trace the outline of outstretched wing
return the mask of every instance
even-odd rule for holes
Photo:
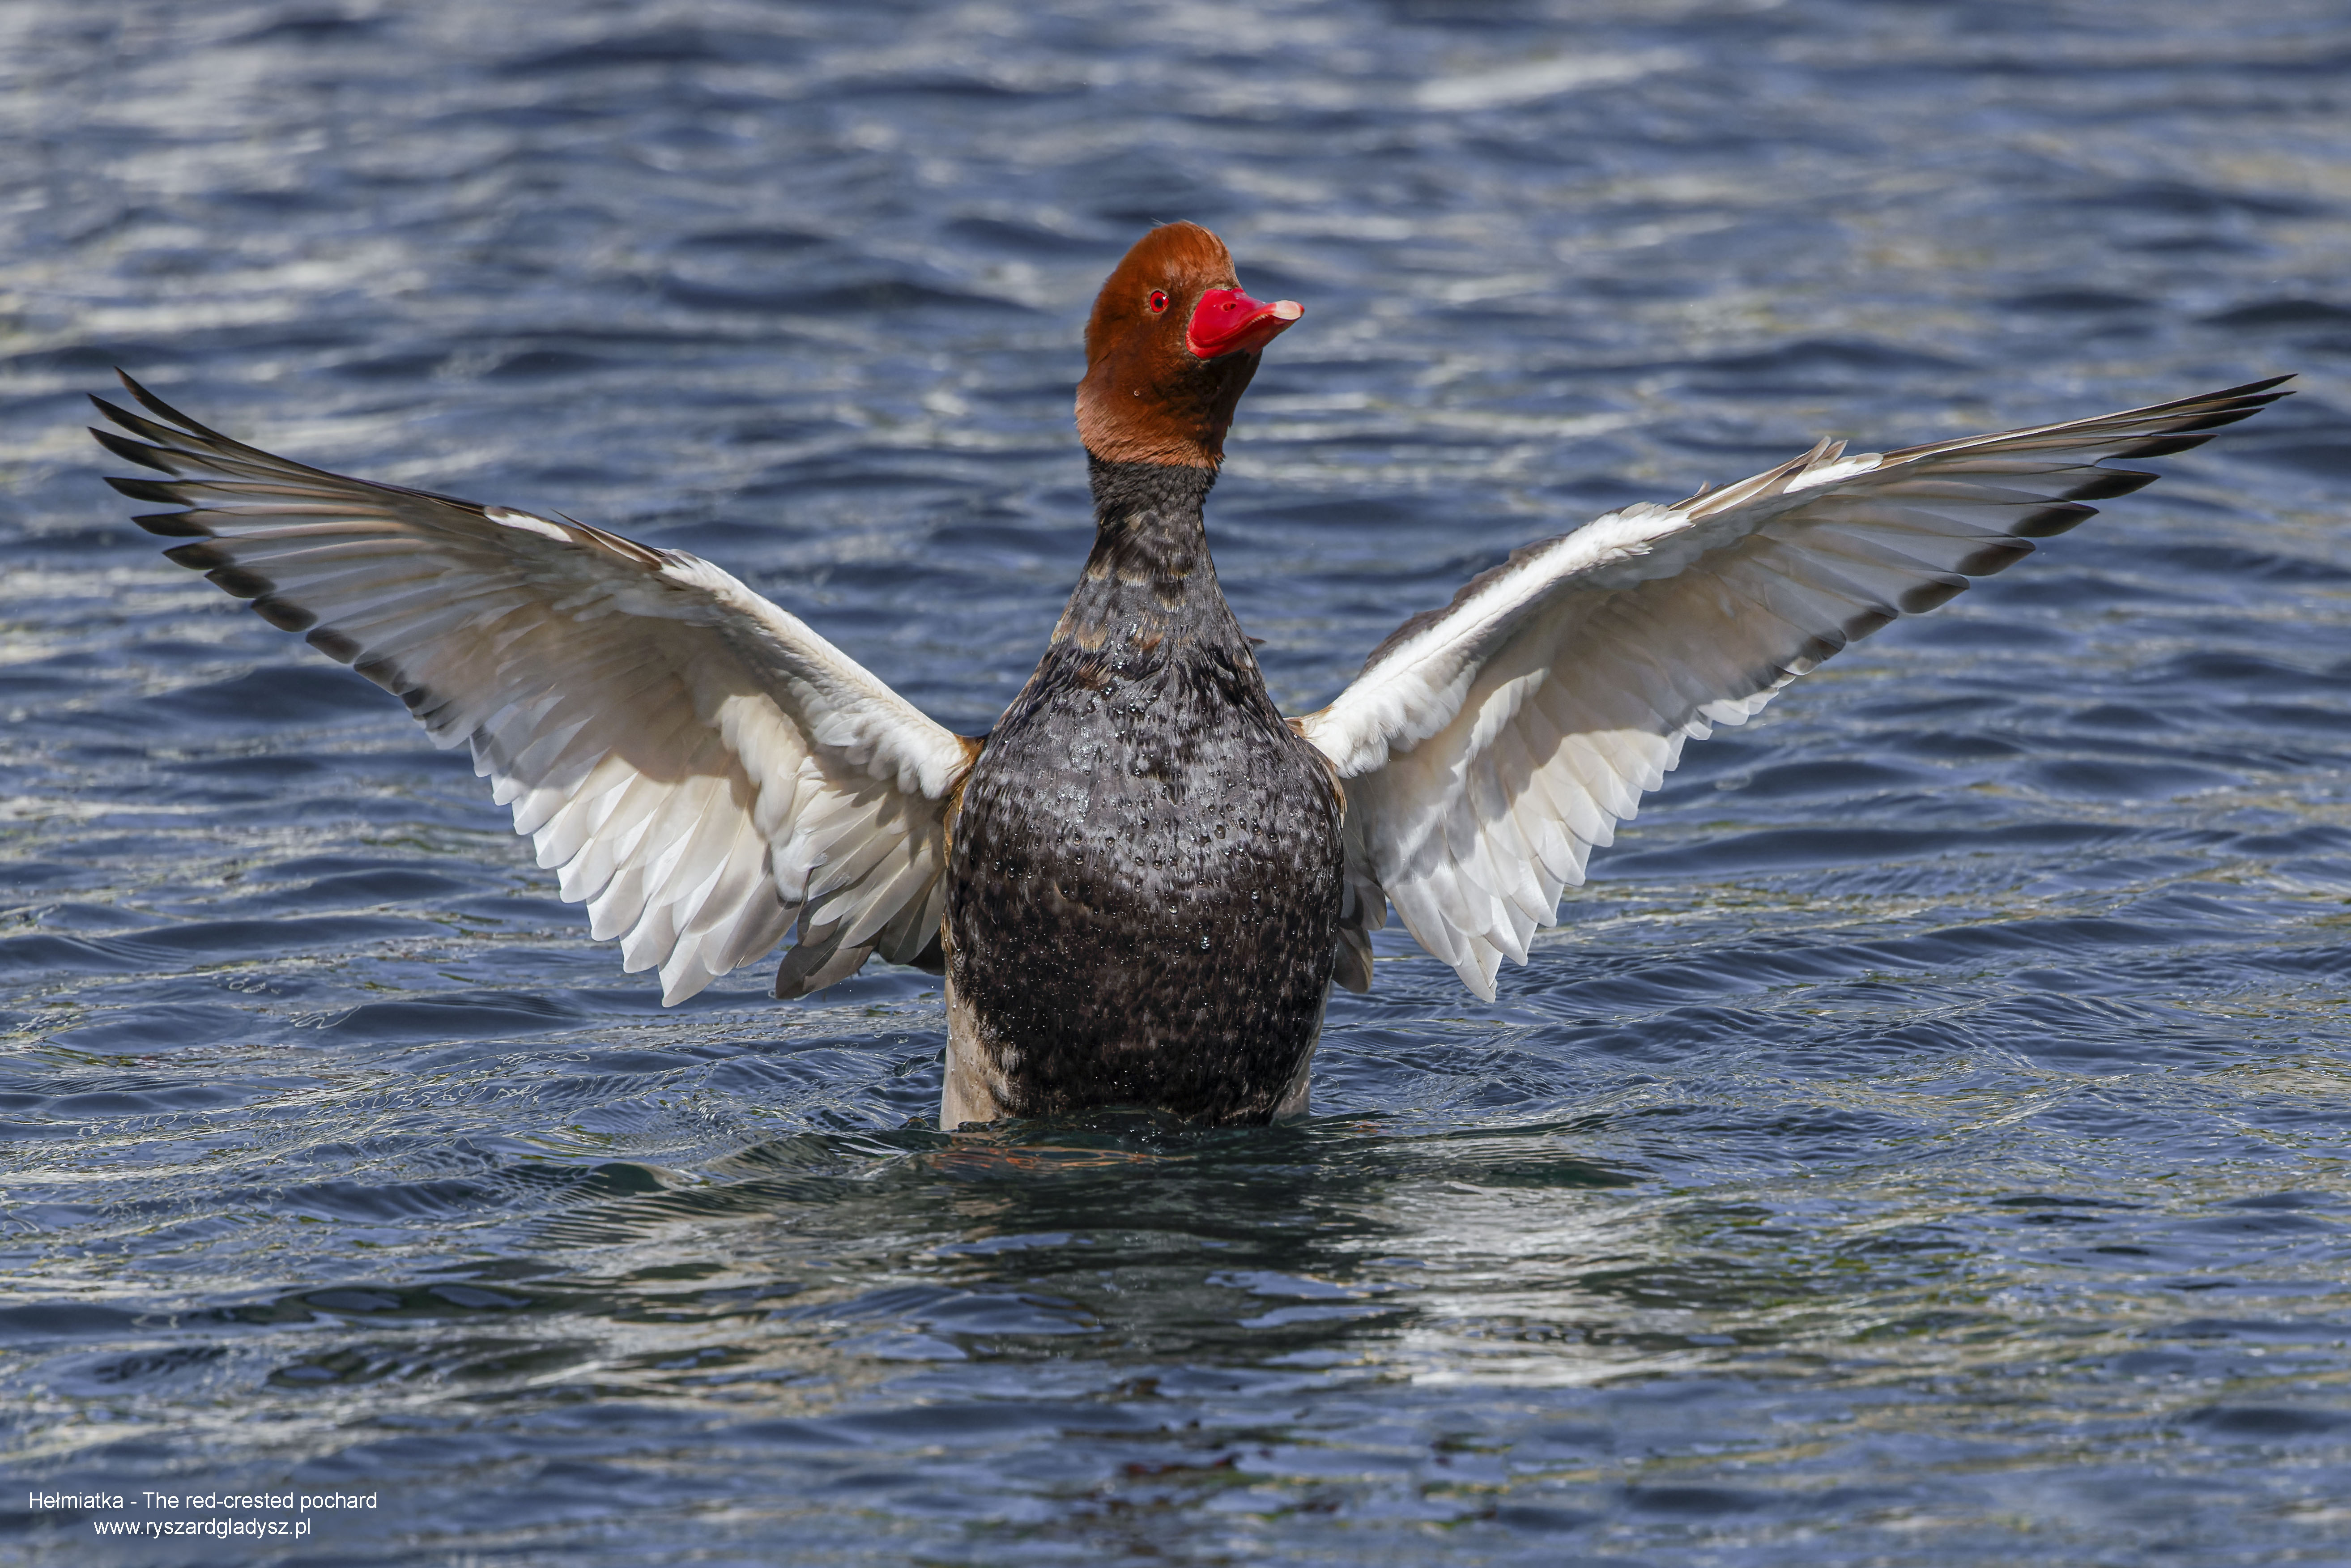
[[[193,540],[165,553],[403,699],[439,747],[464,744],[570,901],[587,904],[594,936],[621,940],[626,970],[659,969],[666,1004],[766,954],[798,923],[798,942],[778,975],[778,995],[795,996],[845,977],[876,950],[893,961],[916,962],[935,939],[944,895],[944,806],[976,747],[934,723],[801,622],[720,570],[683,552],[654,549],[583,525],[325,473],[239,444],[177,413],[124,376],[125,386],[162,423],[96,399],[99,410],[139,440],[93,429],[110,452],[175,477],[109,479],[125,496],[186,507],[135,519],[152,533]]]
[[[1489,1000],[1502,954],[1522,963],[1534,929],[1552,923],[1563,887],[1583,882],[1586,858],[1678,762],[1684,740],[1750,717],[1795,676],[1902,614],[1929,610],[2095,513],[2085,502],[2129,493],[2157,476],[2095,465],[2097,461],[2182,452],[2279,397],[2277,379],[2105,417],[1850,457],[1833,443],[1741,483],[1668,507],[1637,505],[1522,550],[1465,587],[1447,608],[1407,621],[1330,706],[1297,723],[1346,781],[1348,883],[1338,976],[1357,989],[1369,984],[1369,939],[1392,901],[1412,936]]]

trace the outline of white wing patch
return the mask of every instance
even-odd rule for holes
[[[799,931],[778,979],[778,995],[798,995],[843,978],[875,951],[896,962],[918,961],[935,938],[943,903],[944,810],[971,751],[799,621],[710,564],[577,524],[323,473],[227,439],[172,410],[124,378],[135,396],[169,425],[99,401],[103,413],[144,442],[93,432],[116,454],[175,477],[109,481],[126,494],[187,508],[138,518],[151,531],[193,540],[166,553],[404,699],[437,746],[464,745],[569,901],[585,904],[594,936],[620,941],[625,970],[658,969],[666,1004],[681,1001]]]
[[[1553,923],[1563,889],[1583,882],[1588,858],[1678,762],[1685,743],[1753,716],[1791,680],[1901,614],[1928,611],[2095,512],[2081,502],[2129,493],[2156,476],[2096,466],[2097,459],[2177,453],[2275,400],[2279,379],[2095,419],[1847,458],[1830,442],[1783,465],[1671,507],[1636,505],[1520,551],[1464,589],[1447,609],[1406,622],[1330,706],[1296,723],[1346,779],[1348,876],[1339,977],[1359,989],[1370,982],[1369,938],[1392,902],[1415,939],[1489,1000],[1502,956],[1523,962],[1533,932]]]

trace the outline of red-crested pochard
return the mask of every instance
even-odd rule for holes
[[[1123,1105],[1237,1124],[1301,1112],[1330,985],[1369,988],[1372,933],[1394,907],[1415,939],[1489,999],[1502,956],[1524,962],[1529,939],[1691,739],[1746,718],[1845,643],[1943,601],[2155,476],[2098,463],[2183,451],[2275,399],[2280,378],[2099,418],[1857,455],[1829,441],[1782,465],[1671,506],[1636,504],[1521,549],[1389,637],[1328,707],[1283,717],[1218,587],[1202,519],[1237,404],[1267,347],[1302,310],[1249,298],[1216,235],[1181,222],[1147,233],[1112,272],[1089,320],[1076,422],[1089,456],[1098,537],[1038,669],[988,736],[967,738],[938,727],[806,625],[712,564],[574,522],[320,472],[218,435],[123,379],[154,420],[99,402],[124,435],[93,432],[115,454],[174,478],[110,480],[124,495],[185,507],[136,519],[153,533],[189,539],[166,553],[403,699],[439,746],[463,745],[598,937],[620,940],[626,970],[655,967],[672,1004],[789,939],[775,991],[794,998],[849,977],[872,956],[945,971],[949,1031],[941,1125]]]

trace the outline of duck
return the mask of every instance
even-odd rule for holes
[[[110,477],[122,496],[176,507],[133,519],[174,544],[163,553],[402,700],[438,747],[469,747],[475,772],[628,973],[653,969],[670,1006],[782,946],[774,995],[817,994],[877,958],[942,976],[946,1023],[941,1129],[1126,1109],[1217,1125],[1301,1116],[1331,990],[1371,988],[1374,935],[1394,913],[1419,946],[1486,1001],[1604,846],[1696,740],[1750,719],[1791,683],[1862,636],[1938,606],[2158,476],[2105,464],[2187,451],[2279,398],[2284,376],[2097,417],[1861,454],[1833,439],[1738,483],[1617,509],[1523,548],[1397,628],[1324,708],[1283,715],[1218,584],[1204,517],[1239,403],[1265,353],[1305,312],[1246,293],[1226,244],[1204,226],[1175,221],[1147,231],[1114,267],[1092,305],[1075,405],[1097,531],[1036,669],[988,734],[965,737],[936,724],[810,627],[715,564],[570,519],[334,474],[277,456],[204,426],[118,371],[140,413],[97,397],[107,450],[162,477]]]

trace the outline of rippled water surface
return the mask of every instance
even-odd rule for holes
[[[0,1563],[1948,1564],[2351,1563],[2351,551],[2341,494],[2351,476],[2351,24],[2330,4],[1346,3],[998,5],[18,0],[0,8]],[[1144,225],[1180,216],[1219,228],[1253,290],[1306,302],[1251,391],[1210,518],[1221,575],[1286,706],[1319,706],[1384,632],[1509,549],[1621,503],[1738,477],[1834,432],[1874,446],[2085,413],[2299,369],[2305,390],[2003,577],[1849,652],[1674,774],[1489,1007],[1390,931],[1374,995],[1334,1001],[1305,1126],[1223,1134],[1110,1122],[946,1138],[935,1129],[945,1022],[929,977],[880,966],[810,1004],[776,1005],[754,968],[672,1011],[588,934],[469,772],[376,691],[158,557],[79,427],[119,362],[205,421],[328,466],[581,517],[729,566],[956,729],[985,730],[1031,666],[1090,538],[1069,400],[1091,291]],[[93,1519],[140,1517],[140,1491],[371,1492],[304,1541],[99,1543]],[[123,1514],[26,1506],[26,1490],[128,1492]]]

